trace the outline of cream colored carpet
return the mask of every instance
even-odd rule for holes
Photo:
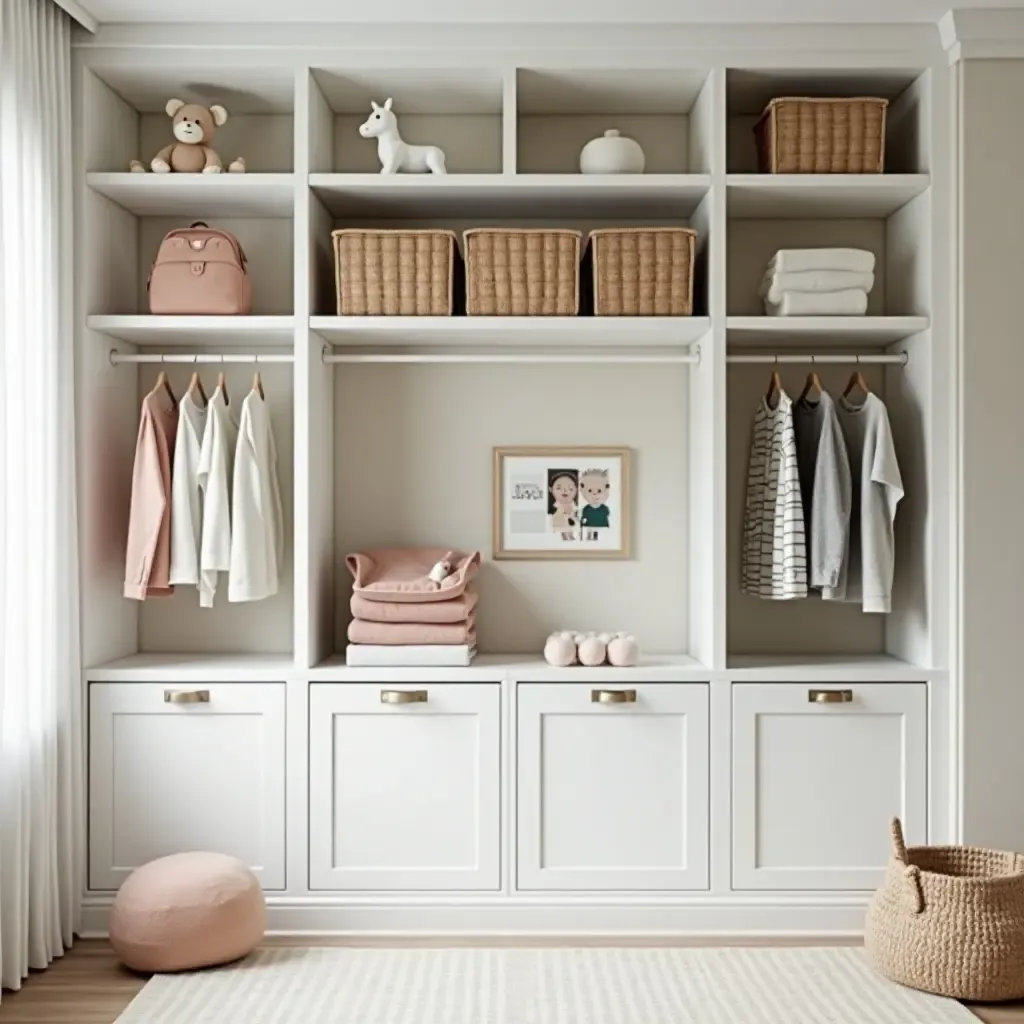
[[[214,970],[153,978],[116,1024],[967,1024],[977,1019],[957,1003],[921,994],[884,981],[872,972],[862,951],[849,948],[429,949],[281,948],[261,950],[239,964]]]

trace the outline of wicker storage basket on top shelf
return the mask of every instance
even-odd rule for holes
[[[882,173],[884,169],[885,124],[887,100],[878,98],[827,99],[786,97],[771,100],[754,129],[757,142],[759,171],[763,173]]]
[[[696,230],[681,227],[597,229],[590,233],[582,270],[586,310],[600,316],[691,316],[693,311],[693,273]]]
[[[343,229],[332,232],[334,251],[338,315],[403,315],[448,316],[454,313],[456,295],[461,301],[463,268],[454,232],[440,230],[373,230]]]
[[[580,231],[553,229],[512,229],[480,228],[466,231],[464,236],[467,280],[467,314],[472,315],[512,316],[537,315],[573,316],[579,312]]]
[[[1024,855],[969,847],[905,847],[899,819],[892,820],[893,851],[884,882],[869,904],[864,943],[876,969],[891,980],[935,994],[966,1000],[1001,1001],[1024,997]]]

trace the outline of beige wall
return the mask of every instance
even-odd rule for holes
[[[1024,447],[1022,441],[1024,350],[1024,155],[1024,60],[973,60],[961,65],[962,170],[961,253],[963,272],[963,512],[964,816],[966,842],[1024,850],[1024,608]]]
[[[338,644],[343,647],[352,582],[342,560],[346,552],[370,547],[409,544],[480,549],[485,559],[479,580],[478,643],[483,652],[540,653],[548,631],[565,628],[634,632],[646,653],[688,650],[688,372],[681,366],[515,366],[395,366],[344,366],[337,371],[335,398],[335,516]],[[633,558],[621,561],[492,561],[492,446],[547,444],[625,446],[633,449]]]

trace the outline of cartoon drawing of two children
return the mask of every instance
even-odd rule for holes
[[[582,529],[582,540],[587,541],[597,541],[600,535],[598,530],[610,527],[610,512],[607,501],[611,489],[608,469],[588,469],[581,472],[574,469],[549,469],[548,474],[548,511],[553,529],[560,532],[562,539],[568,541],[576,539],[575,527],[579,525]],[[578,499],[583,502],[582,509],[578,509]]]

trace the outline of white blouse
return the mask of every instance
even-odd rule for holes
[[[204,498],[200,558],[200,606],[213,607],[220,572],[230,570],[232,533],[230,488],[237,427],[231,418],[226,397],[222,388],[218,387],[210,399],[207,408],[207,418],[200,459],[198,477]]]
[[[199,405],[189,392],[180,400],[172,476],[170,585],[199,585],[199,557],[202,528],[202,506],[198,475],[202,444],[207,417],[206,408]]]
[[[262,600],[277,593],[282,562],[284,534],[282,505],[277,473],[277,454],[270,418],[264,399],[254,390],[244,399],[235,457],[229,584],[229,600],[238,602]]]

